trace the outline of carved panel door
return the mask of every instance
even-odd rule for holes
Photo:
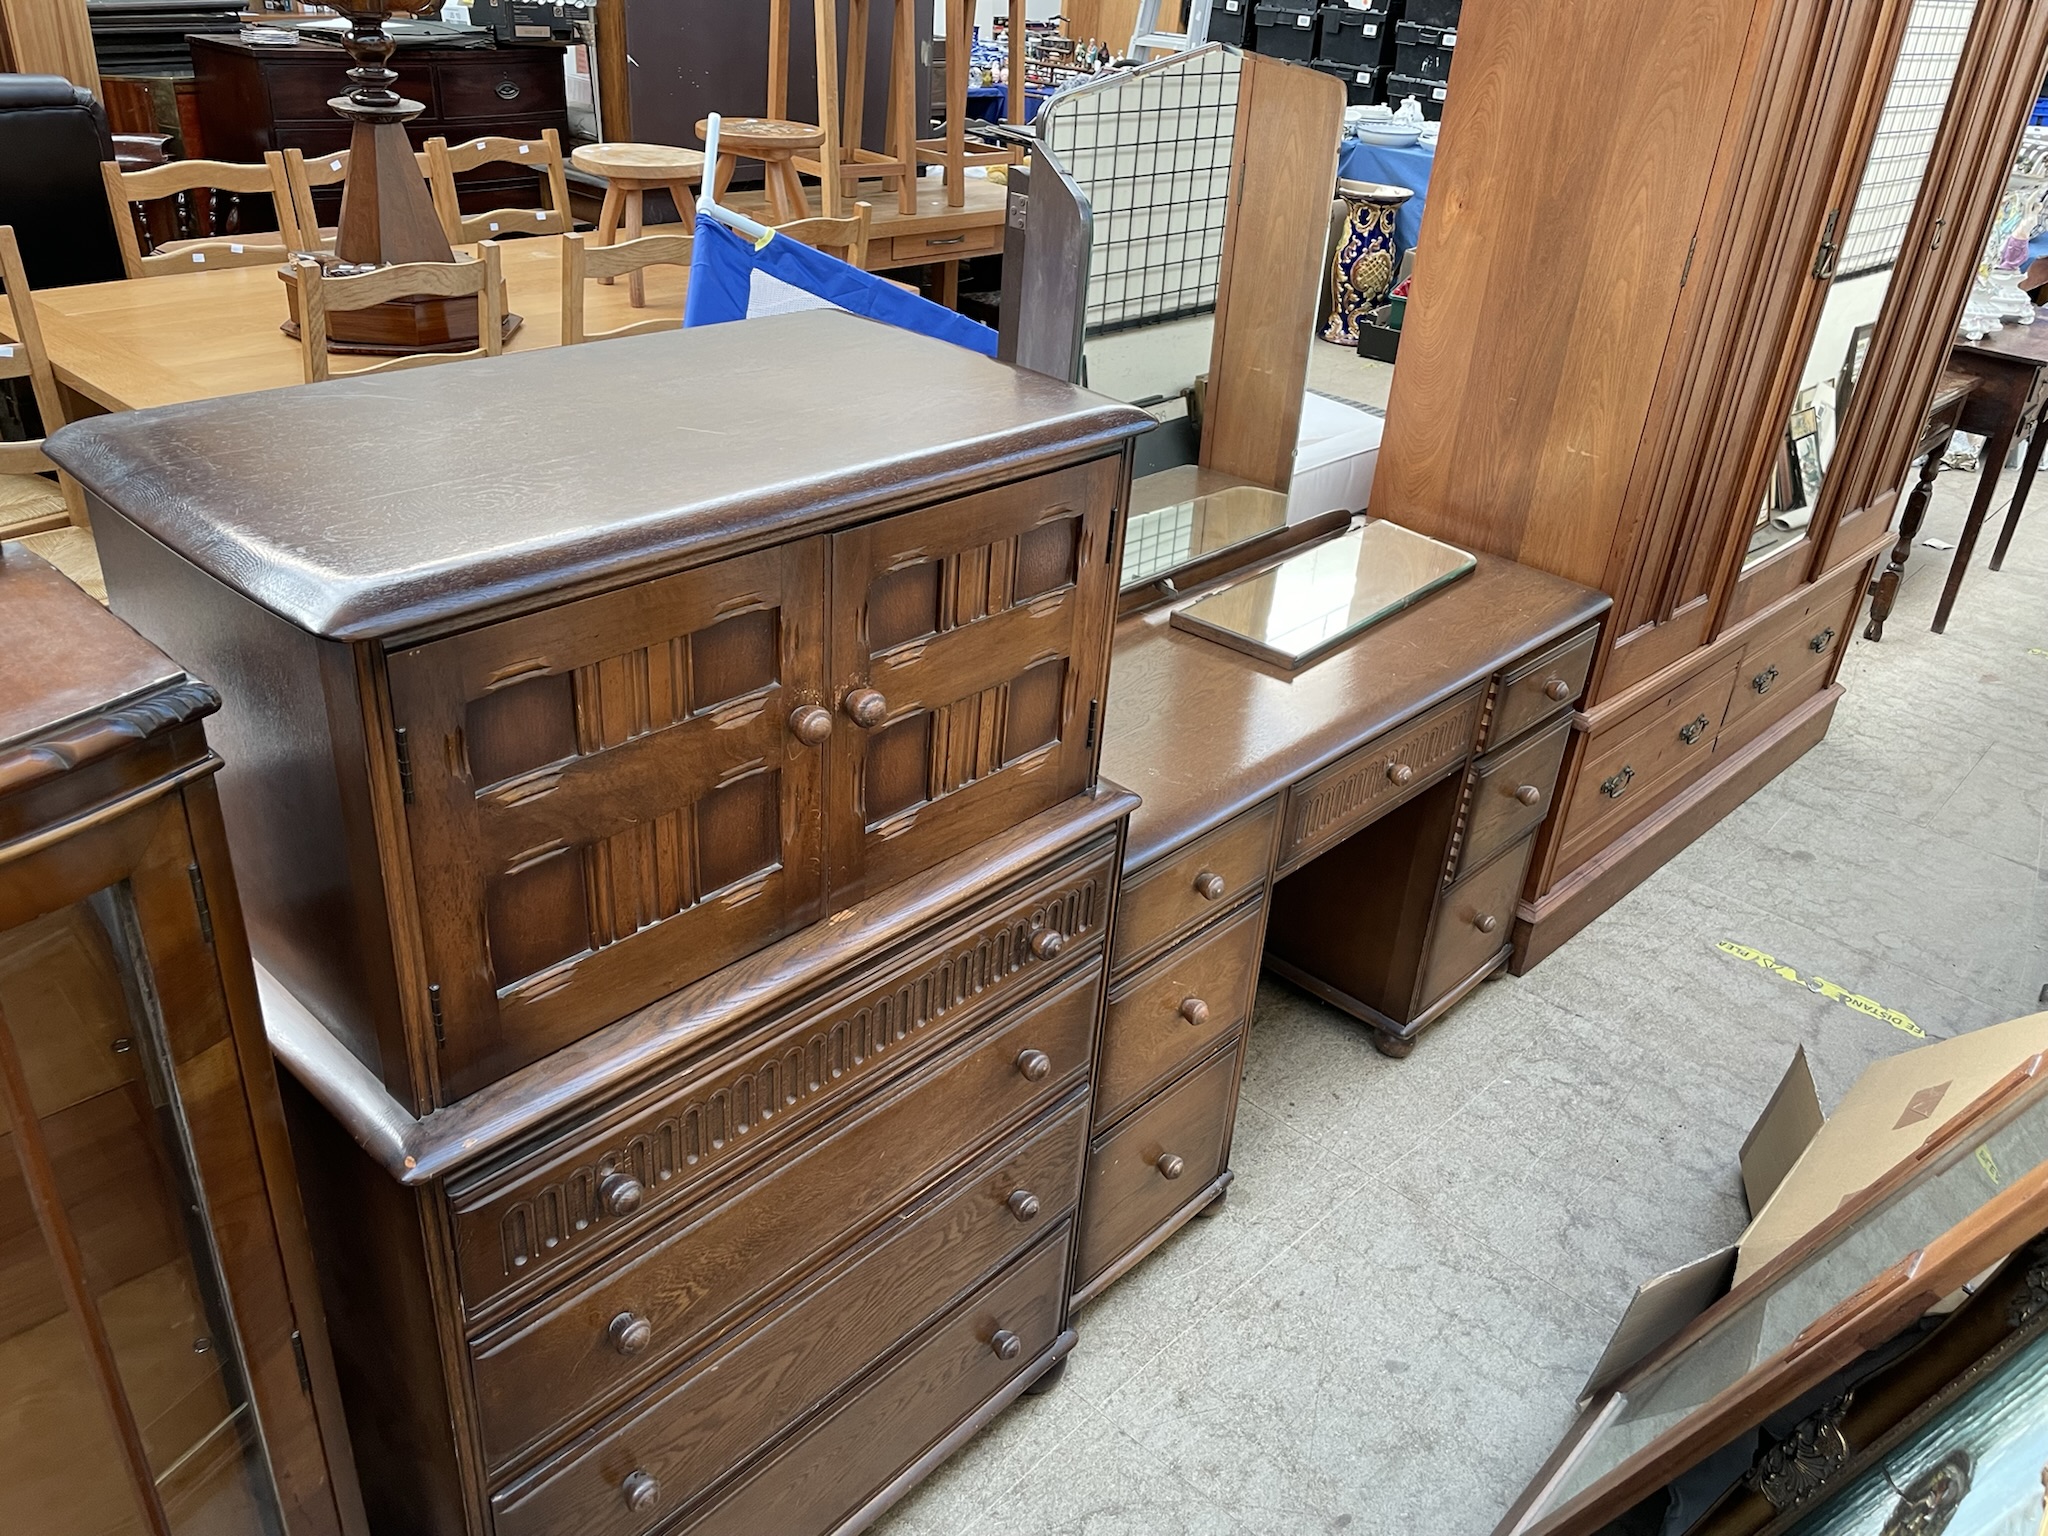
[[[1109,562],[1124,460],[1113,456],[844,532],[833,537],[832,686],[839,713],[832,752],[831,862],[835,905],[887,886],[1085,789],[1093,780],[1115,571]]]
[[[824,540],[815,538],[548,610],[391,655],[388,667],[445,1102],[466,1093],[817,918],[823,909],[822,786]]]

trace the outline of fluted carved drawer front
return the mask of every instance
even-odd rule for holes
[[[444,1099],[457,1098],[821,916],[821,753],[791,726],[798,710],[821,707],[822,540],[810,540],[523,617],[389,656],[391,698],[419,902]]]
[[[869,1241],[816,1276],[788,1301],[732,1335],[612,1423],[493,1495],[496,1536],[633,1536],[672,1517],[967,1294],[1005,1253],[1015,1250],[1022,1226],[1008,1211],[993,1206],[979,1177],[882,1229]],[[1032,1283],[981,1320],[989,1326],[978,1344],[996,1366],[1022,1364],[1025,1346],[1047,1347],[1046,1315],[1057,1316],[1062,1275],[1037,1259],[1025,1259]],[[1064,1231],[1067,1223],[1039,1218],[1028,1226]],[[762,1527],[778,1536],[788,1527]]]
[[[1061,1337],[1063,1283],[1071,1253],[1071,1227],[1021,1259],[927,1330],[860,1387],[720,1493],[701,1514],[677,1528],[680,1536],[814,1536],[838,1529],[846,1512],[862,1509],[908,1467],[1045,1356]]]
[[[1563,719],[1523,743],[1487,757],[1475,765],[1456,869],[1461,873],[1477,867],[1501,849],[1538,829],[1552,806],[1560,764],[1571,730],[1569,721]]]
[[[1506,744],[1540,721],[1566,711],[1582,694],[1590,669],[1598,634],[1598,626],[1591,626],[1503,675],[1482,745]]]
[[[1097,1123],[1106,1125],[1151,1090],[1206,1053],[1248,1018],[1259,969],[1264,903],[1255,902],[1234,917],[1181,943],[1117,988],[1108,1005],[1098,1076]]]
[[[1288,795],[1278,869],[1282,875],[1385,813],[1388,809],[1420,791],[1470,752],[1486,685],[1477,685],[1403,730],[1369,743],[1291,788]]]
[[[685,1358],[717,1328],[803,1273],[818,1254],[834,1251],[959,1161],[970,1147],[1079,1087],[1099,997],[1099,965],[1053,994],[914,1072],[894,1089],[804,1143],[763,1174],[730,1187],[606,1267],[590,1286],[518,1316],[471,1347],[487,1457],[494,1468],[507,1466],[556,1428],[584,1418],[593,1407],[614,1403]],[[975,1243],[1017,1246],[1076,1197],[1086,1125],[1076,1109],[1004,1166],[1012,1181],[999,1190],[978,1185],[952,1202],[953,1237],[976,1267],[958,1282],[964,1287],[1006,1249],[978,1258]],[[1031,1076],[1040,1057],[1048,1064],[1042,1076]],[[1003,1204],[1021,1191],[1014,1212]]]
[[[1116,572],[1106,563],[1123,461],[1112,457],[854,529],[833,537],[832,686],[837,717],[831,758],[835,815],[830,851],[835,901],[881,889],[1083,790],[1092,780]]]
[[[1092,1145],[1085,1186],[1077,1276],[1082,1287],[1104,1272],[1219,1177],[1235,1107],[1241,1044],[1232,1046],[1165,1091]]]
[[[1280,807],[1277,798],[1252,809],[1172,855],[1127,878],[1118,897],[1111,953],[1111,966],[1118,974],[1174,936],[1224,911],[1249,892],[1264,887],[1271,858],[1273,838]]]
[[[1510,941],[1522,884],[1534,844],[1525,842],[1507,850],[1445,891],[1440,901],[1417,1001],[1417,1013],[1427,1008],[1498,959]]]
[[[463,1302],[471,1318],[500,1314],[565,1263],[587,1263],[679,1211],[707,1182],[737,1177],[876,1087],[997,1015],[1039,994],[1074,962],[1101,953],[1116,856],[1115,837],[1105,835],[1019,889],[969,913],[829,997],[686,1069],[686,1083],[658,1083],[593,1127],[586,1126],[451,1190]],[[1074,1067],[1072,1057],[1048,1061],[1048,1084]]]

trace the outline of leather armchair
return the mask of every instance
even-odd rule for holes
[[[56,75],[0,74],[0,223],[14,227],[31,288],[44,288],[123,279],[125,274],[103,186],[100,163],[115,156],[106,112],[89,92]]]

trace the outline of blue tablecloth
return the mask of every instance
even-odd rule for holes
[[[1008,102],[1008,89],[1006,83],[982,86],[970,86],[967,95],[967,115],[969,119],[995,123],[1007,122]],[[1028,90],[1026,105],[1027,121],[1033,120],[1051,94],[1045,91]]]
[[[1342,179],[1395,185],[1410,188],[1415,194],[1396,213],[1396,238],[1403,253],[1418,243],[1427,191],[1435,150],[1421,146],[1405,147],[1376,146],[1348,137],[1340,146],[1339,175]]]

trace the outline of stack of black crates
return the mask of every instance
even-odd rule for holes
[[[1385,102],[1397,106],[1405,97],[1415,96],[1431,121],[1442,117],[1462,0],[1350,0],[1346,3],[1318,5],[1317,0],[1210,0],[1209,40],[1240,44],[1269,55],[1310,65],[1345,81],[1349,105]]]

